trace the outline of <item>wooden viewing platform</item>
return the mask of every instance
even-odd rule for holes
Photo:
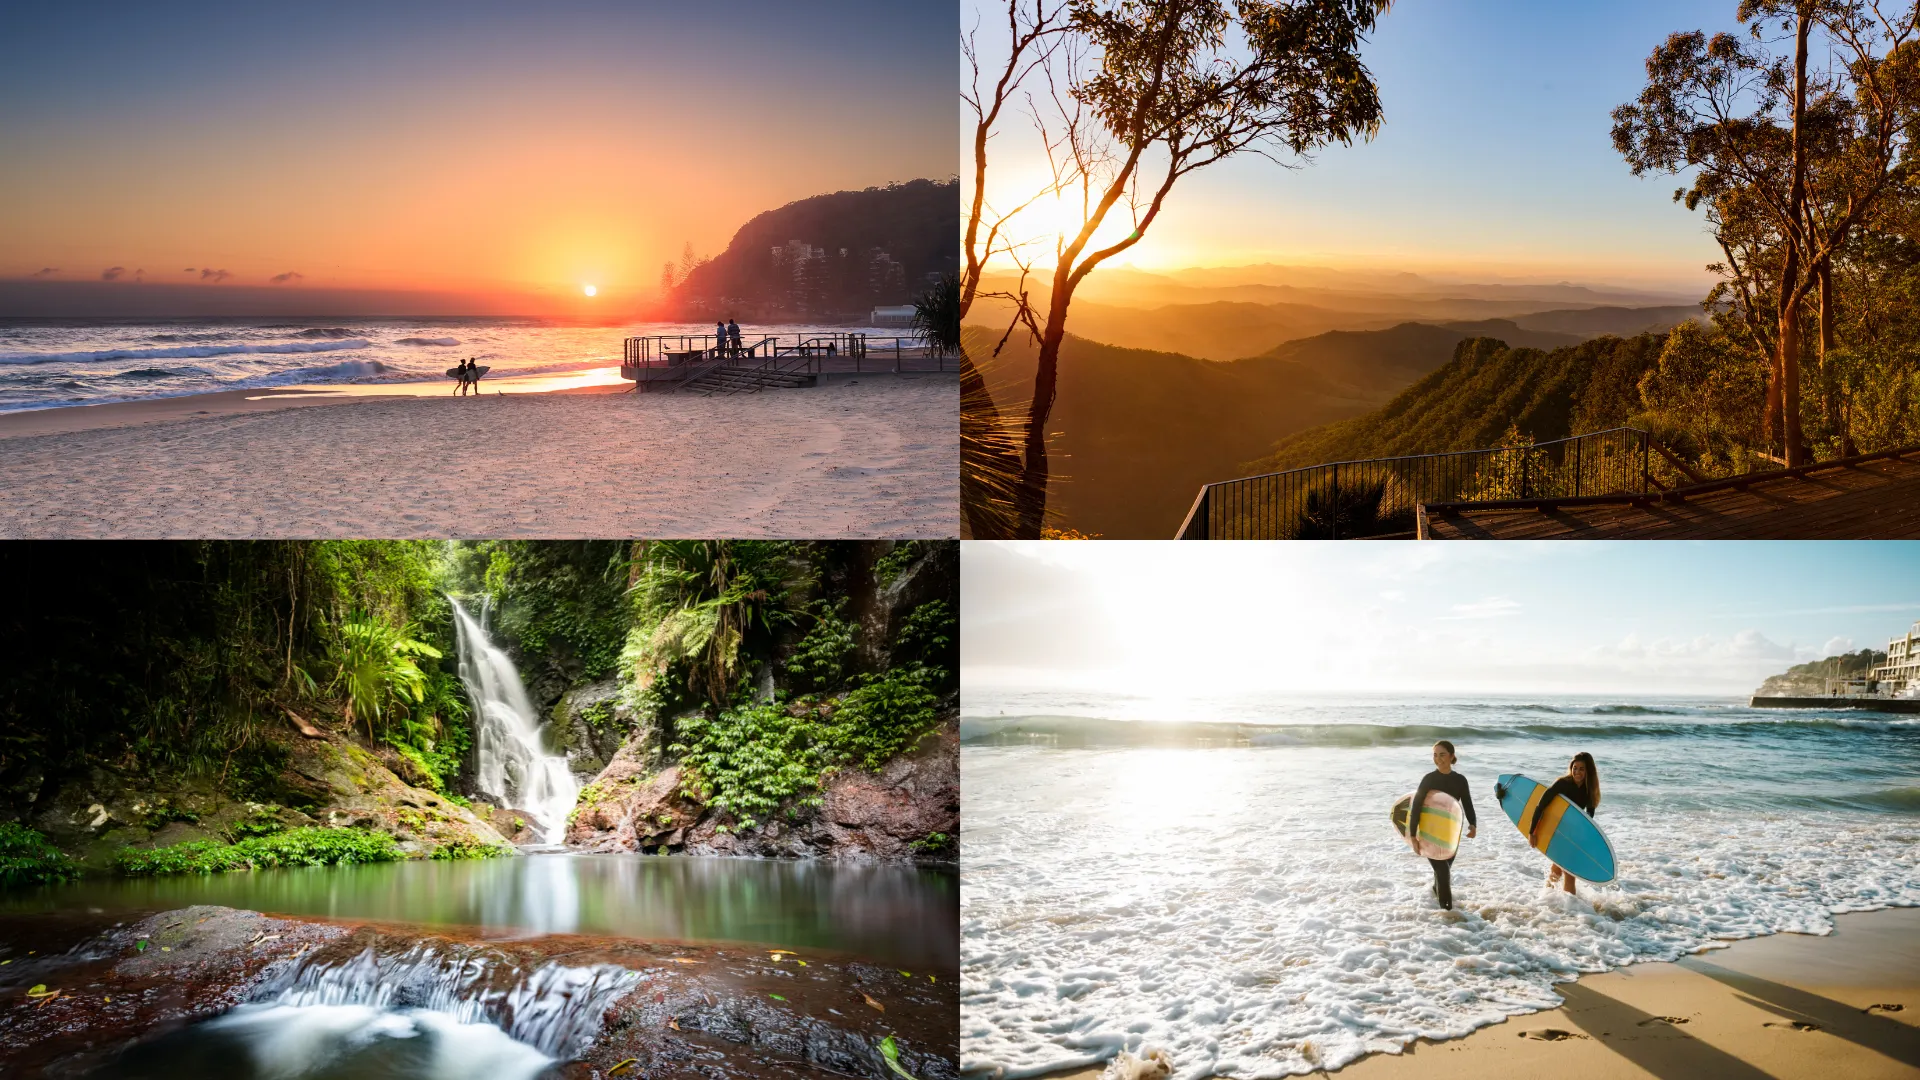
[[[635,389],[650,391],[689,391],[702,394],[752,392],[767,388],[813,386],[819,375],[829,373],[945,371],[946,354],[927,348],[914,337],[883,338],[853,332],[806,335],[770,335],[743,338],[739,348],[733,348],[714,335],[679,335],[624,338],[621,377],[635,383]]]
[[[1920,446],[1785,469],[1768,471],[1649,494],[1421,504],[1416,519],[1416,536],[1425,539],[1920,539]]]

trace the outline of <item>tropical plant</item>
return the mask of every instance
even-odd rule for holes
[[[443,654],[434,647],[410,637],[411,627],[396,627],[368,617],[362,612],[340,626],[334,656],[337,674],[328,689],[343,688],[347,697],[347,722],[364,721],[369,739],[376,737],[375,723],[384,723],[389,712],[395,708],[407,710],[423,701],[428,679],[416,662],[415,657],[440,658]]]
[[[961,319],[959,304],[959,279],[954,273],[947,273],[915,299],[913,323],[916,333],[928,348],[939,355],[949,355],[960,349]]]
[[[804,607],[802,592],[815,579],[811,568],[786,541],[689,540],[648,542],[637,556],[633,592],[639,615],[624,655],[642,688],[677,663],[685,667],[687,690],[703,695],[712,707],[727,705],[742,670],[743,647],[752,639],[769,641],[776,627],[791,624]]]

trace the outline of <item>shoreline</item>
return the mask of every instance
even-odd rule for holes
[[[344,394],[280,388],[33,411],[0,416],[0,490],[6,491],[0,533],[10,537],[193,538],[724,535],[728,536],[945,538],[958,535],[958,373],[882,371],[824,375],[815,387],[726,396],[619,393],[619,387],[586,387],[509,395]]]
[[[1399,1053],[1373,1053],[1327,1075],[1389,1080],[1414,1077],[1447,1080],[1523,1080],[1548,1074],[1562,1079],[1646,1077],[1671,1080],[1704,1075],[1749,1080],[1795,1077],[1891,1078],[1920,1076],[1920,906],[1835,915],[1835,930],[1828,936],[1780,933],[1740,940],[1675,960],[1637,963],[1556,985],[1564,1002],[1559,1008],[1515,1015],[1453,1040],[1418,1039]],[[1070,1067],[1035,1075],[1041,1080],[1097,1080],[1105,1065]],[[1897,1012],[1869,1007],[1882,1004],[1903,1006]]]

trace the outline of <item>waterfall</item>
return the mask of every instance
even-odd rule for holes
[[[450,597],[456,621],[460,675],[473,710],[478,789],[501,804],[527,812],[533,819],[545,844],[563,843],[567,817],[577,801],[579,789],[564,756],[546,752],[541,741],[541,725],[519,676],[509,657],[490,640],[482,624],[474,620],[457,601]]]

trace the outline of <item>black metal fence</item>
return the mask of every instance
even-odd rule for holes
[[[1429,503],[1554,498],[1649,492],[1651,438],[1640,429],[1617,428],[1564,439],[1522,446],[1324,464],[1205,485],[1175,539],[1350,539],[1414,532],[1417,506]]]

